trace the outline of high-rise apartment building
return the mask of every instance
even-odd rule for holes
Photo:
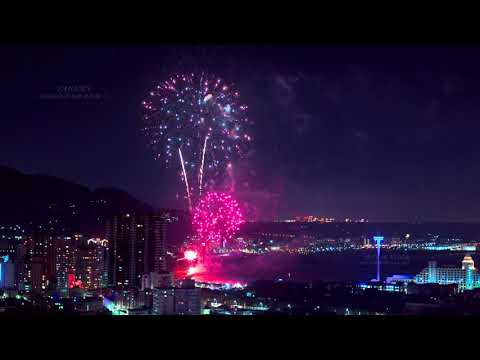
[[[151,271],[152,270],[158,273],[163,271],[167,271],[166,254],[166,245],[167,229],[167,225],[170,220],[167,213],[164,215],[158,215],[150,216],[146,218],[147,237],[147,243],[153,245],[154,250],[152,253],[154,256],[152,260],[151,257],[147,263],[146,268]]]
[[[142,283],[142,276],[154,272],[163,272],[167,270],[166,253],[166,247],[167,227],[169,222],[172,221],[168,213],[161,214],[141,215],[125,214],[117,216],[107,222],[106,227],[105,237],[109,242],[109,284],[115,286],[132,286],[140,288]]]
[[[27,283],[26,274],[26,240],[22,239],[16,246],[15,261],[16,266],[15,267],[15,287],[19,290],[25,290],[25,284]]]
[[[129,214],[124,214],[122,215],[116,216],[112,219],[107,221],[106,226],[105,238],[108,240],[111,247],[109,265],[110,263],[109,276],[109,285],[114,286],[128,285],[130,276],[127,273],[129,264],[128,263],[128,257],[131,250],[130,241],[131,237],[134,232],[133,228],[135,224],[134,218]]]
[[[86,244],[80,247],[78,251],[78,264],[76,270],[77,277],[82,283],[85,289],[99,289],[107,287],[108,283],[108,240],[95,238],[87,240]]]
[[[70,236],[58,236],[55,240],[56,247],[55,258],[55,274],[57,282],[57,289],[61,295],[66,297],[68,295],[69,281],[69,274],[74,274],[76,269],[77,263],[77,250],[74,238]]]

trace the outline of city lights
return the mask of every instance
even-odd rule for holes
[[[29,44],[6,46],[2,54],[2,91],[0,190],[0,318],[46,314],[67,318],[95,317],[123,322],[145,315],[158,320],[151,331],[136,325],[129,329],[142,335],[137,345],[128,333],[115,328],[116,339],[164,354],[163,349],[184,350],[171,344],[159,330],[164,330],[197,351],[197,356],[218,352],[218,333],[228,333],[230,349],[268,341],[247,331],[240,337],[218,326],[214,331],[202,331],[210,338],[206,343],[196,338],[197,333],[183,321],[178,332],[167,325],[168,317],[235,316],[271,316],[480,315],[480,229],[477,180],[480,174],[478,159],[480,46],[386,46],[355,45],[243,46],[175,45],[120,47],[84,46],[77,50],[67,46],[34,46]],[[75,326],[57,326],[37,350],[58,349],[57,333],[69,333],[68,348],[89,348],[89,339],[108,348],[120,346],[105,339],[106,327],[91,327],[79,337],[69,334]],[[461,326],[428,329],[419,337],[407,331],[398,336],[378,326],[366,333],[376,345],[376,332],[387,333],[390,349],[417,341],[431,344],[421,336],[434,332],[442,346],[476,342],[443,340],[442,336],[451,330],[463,336],[469,332]],[[221,7],[222,16],[208,22],[206,17],[196,16],[203,23],[192,32],[214,41],[229,28],[249,29],[253,16],[244,16],[240,28],[230,21],[230,12]],[[190,22],[183,14],[162,9],[153,23],[155,27],[169,17],[177,21],[167,31],[159,32],[159,40]],[[340,351],[315,331],[315,343],[302,336],[300,345],[292,349],[324,347]],[[268,345],[286,347],[295,328],[280,328],[288,340],[276,336]],[[5,322],[3,329],[27,344],[24,332],[36,333],[23,324],[19,333]],[[344,330],[339,340],[359,353],[369,344],[355,347]],[[144,335],[150,331],[159,340],[152,345]],[[320,327],[331,333],[331,325],[322,320]],[[297,27],[286,21],[287,33]],[[202,2],[207,11],[216,6]],[[138,145],[139,136],[149,151]],[[300,22],[318,26],[301,17]]]

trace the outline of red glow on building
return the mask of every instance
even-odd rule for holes
[[[75,285],[75,275],[73,274],[68,274],[68,288],[72,289]]]
[[[68,274],[67,281],[68,279],[68,288],[71,289],[76,287],[83,288],[83,284],[81,280],[76,280],[74,274]]]

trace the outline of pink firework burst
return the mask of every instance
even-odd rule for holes
[[[243,216],[238,203],[231,195],[219,192],[208,192],[203,196],[193,213],[193,225],[197,233],[199,241],[209,250],[221,246],[223,241],[229,241],[239,229],[240,225],[244,222]]]

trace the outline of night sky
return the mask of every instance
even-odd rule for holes
[[[169,46],[152,45],[146,46],[24,46],[2,46],[0,62],[1,121],[0,126],[0,165],[10,166],[27,173],[41,173],[61,177],[90,187],[113,186],[126,190],[136,197],[159,207],[185,207],[185,201],[176,197],[184,191],[175,173],[154,160],[141,133],[141,101],[154,83],[176,72],[208,71],[236,84],[255,124],[252,130],[253,142],[252,152],[238,164],[237,196],[249,206],[250,215],[258,219],[280,218],[304,214],[314,214],[337,217],[365,217],[372,221],[480,221],[480,161],[479,135],[480,131],[480,46],[298,46]],[[88,86],[90,93],[100,97],[88,99],[51,99],[64,86]]]

